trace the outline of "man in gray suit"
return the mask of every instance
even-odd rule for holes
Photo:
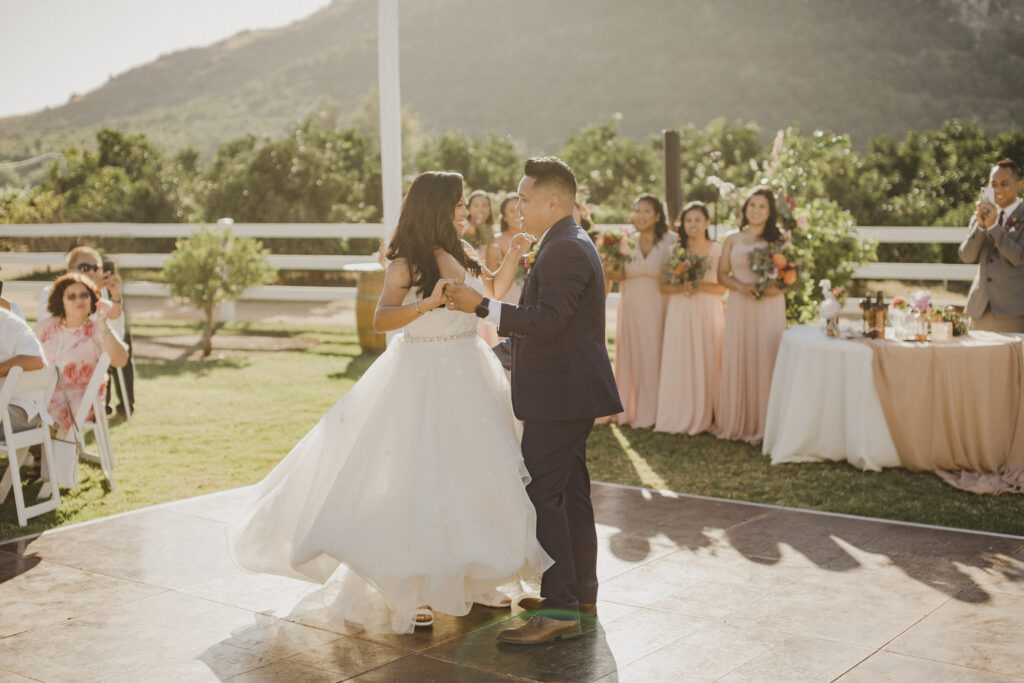
[[[994,165],[990,175],[990,185],[993,190],[995,203],[982,199],[971,222],[967,236],[959,248],[959,257],[966,263],[979,263],[979,271],[969,292],[965,313],[973,318],[973,328],[1001,332],[1024,332],[1024,204],[1018,196],[1024,183],[1020,166],[1012,160],[1004,159]]]

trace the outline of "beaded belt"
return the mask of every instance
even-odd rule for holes
[[[477,330],[473,329],[455,335],[428,337],[419,337],[406,334],[403,335],[405,340],[411,343],[438,342],[452,341],[462,339],[468,339],[477,335]]]

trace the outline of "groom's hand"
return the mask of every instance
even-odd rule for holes
[[[468,313],[473,313],[478,305],[482,302],[483,296],[474,289],[463,284],[449,284],[445,289],[445,294],[447,301],[446,305],[449,310],[456,310]]]

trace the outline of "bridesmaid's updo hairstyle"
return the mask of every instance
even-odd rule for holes
[[[457,173],[435,172],[423,172],[414,179],[403,201],[397,227],[388,248],[386,256],[390,260],[405,258],[408,263],[412,282],[421,296],[429,296],[441,275],[434,251],[436,246],[451,254],[466,270],[479,277],[481,271],[479,263],[467,255],[453,223],[455,208],[463,198],[463,177]]]
[[[90,313],[95,313],[100,294],[95,284],[89,278],[78,272],[70,272],[56,279],[52,287],[47,300],[47,309],[51,315],[57,318],[63,318],[65,314],[63,299],[65,290],[73,284],[82,284],[86,289],[90,298]]]
[[[748,204],[753,197],[759,195],[763,197],[768,201],[769,207],[769,216],[766,222],[763,234],[763,238],[770,243],[776,243],[782,241],[783,235],[778,226],[778,215],[776,201],[774,193],[768,186],[761,185],[753,188],[748,194],[742,206],[740,228],[741,230],[748,225],[748,220],[746,214]]]
[[[687,213],[691,211],[698,211],[703,214],[706,220],[710,221],[710,215],[705,203],[701,201],[691,201],[685,205],[681,210],[677,222],[677,229],[679,237],[679,245],[684,249],[688,248],[688,236],[684,228],[684,223]],[[705,233],[705,237],[710,241],[711,237],[709,232],[706,228]]]
[[[654,195],[649,193],[645,193],[638,196],[634,201],[634,205],[642,202],[646,202],[655,210],[657,217],[654,229],[655,236],[654,243],[658,243],[668,231],[668,226],[665,209],[660,199]]]

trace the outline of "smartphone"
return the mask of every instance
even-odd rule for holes
[[[103,255],[102,260],[102,271],[106,273],[114,274],[116,269],[116,265],[112,258]]]
[[[981,193],[981,201],[990,203],[995,205],[994,190],[991,186],[986,187],[982,188]]]

